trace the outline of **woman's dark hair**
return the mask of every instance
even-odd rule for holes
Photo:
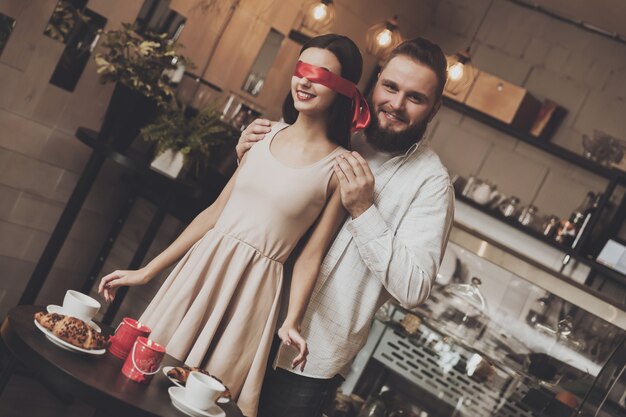
[[[328,34],[313,38],[304,44],[300,52],[313,47],[328,50],[336,56],[341,66],[341,76],[355,84],[359,82],[362,72],[362,57],[356,44],[347,37],[334,34]],[[328,112],[327,136],[332,142],[350,150],[350,140],[352,116],[353,116],[352,99],[338,93]],[[295,109],[293,97],[290,90],[283,104],[283,117],[286,123],[292,124],[296,121],[299,112]]]

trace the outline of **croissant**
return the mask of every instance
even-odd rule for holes
[[[60,314],[54,313],[47,313],[39,312],[35,314],[35,318],[39,324],[40,324],[45,328],[50,331],[52,331],[56,323],[66,316]]]
[[[55,313],[46,313],[38,312],[34,315],[38,323],[61,339],[77,347],[90,350],[95,349],[102,349],[106,347],[106,342],[103,336],[80,319]]]
[[[197,371],[205,374],[210,376],[210,374],[205,370],[201,368],[194,367],[190,367],[186,365],[182,367],[174,367],[167,372],[167,376],[171,377],[184,384],[185,384],[190,372]]]

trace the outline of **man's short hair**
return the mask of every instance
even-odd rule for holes
[[[447,63],[446,58],[440,47],[434,43],[424,38],[419,37],[402,42],[395,48],[391,52],[382,65],[383,70],[392,58],[402,55],[413,59],[418,62],[432,69],[438,78],[438,87],[436,93],[436,99],[440,100],[447,78]]]

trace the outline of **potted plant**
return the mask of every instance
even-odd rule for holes
[[[159,108],[165,109],[174,94],[168,74],[182,66],[189,67],[193,65],[188,59],[176,52],[178,44],[166,38],[167,34],[148,34],[142,36],[135,32],[131,24],[123,24],[121,29],[101,32],[104,38],[102,44],[104,51],[95,55],[95,60],[101,83],[117,82],[100,133],[100,139],[110,140],[117,149],[122,151],[126,150],[141,128],[155,117]]]
[[[219,115],[214,106],[209,107],[194,114],[181,105],[177,105],[164,112],[151,124],[141,129],[141,135],[144,140],[155,145],[155,158],[151,165],[155,169],[160,171],[174,178],[178,176],[183,168],[192,172],[196,177],[200,177],[202,172],[208,167],[212,149],[216,146],[225,143],[230,136],[226,127],[221,121]]]
[[[66,0],[60,0],[56,5],[53,13],[44,31],[44,34],[55,40],[67,43],[68,39],[78,23],[88,24],[91,19],[82,9],[82,7],[76,5],[70,1]]]

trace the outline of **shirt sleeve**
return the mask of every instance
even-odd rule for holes
[[[454,192],[448,177],[444,179],[425,184],[420,188],[403,217],[395,233],[386,222],[377,207],[373,205],[358,217],[349,221],[347,227],[354,239],[363,260],[372,273],[377,277],[390,295],[406,308],[415,308],[428,297],[446,247],[454,213]]]

